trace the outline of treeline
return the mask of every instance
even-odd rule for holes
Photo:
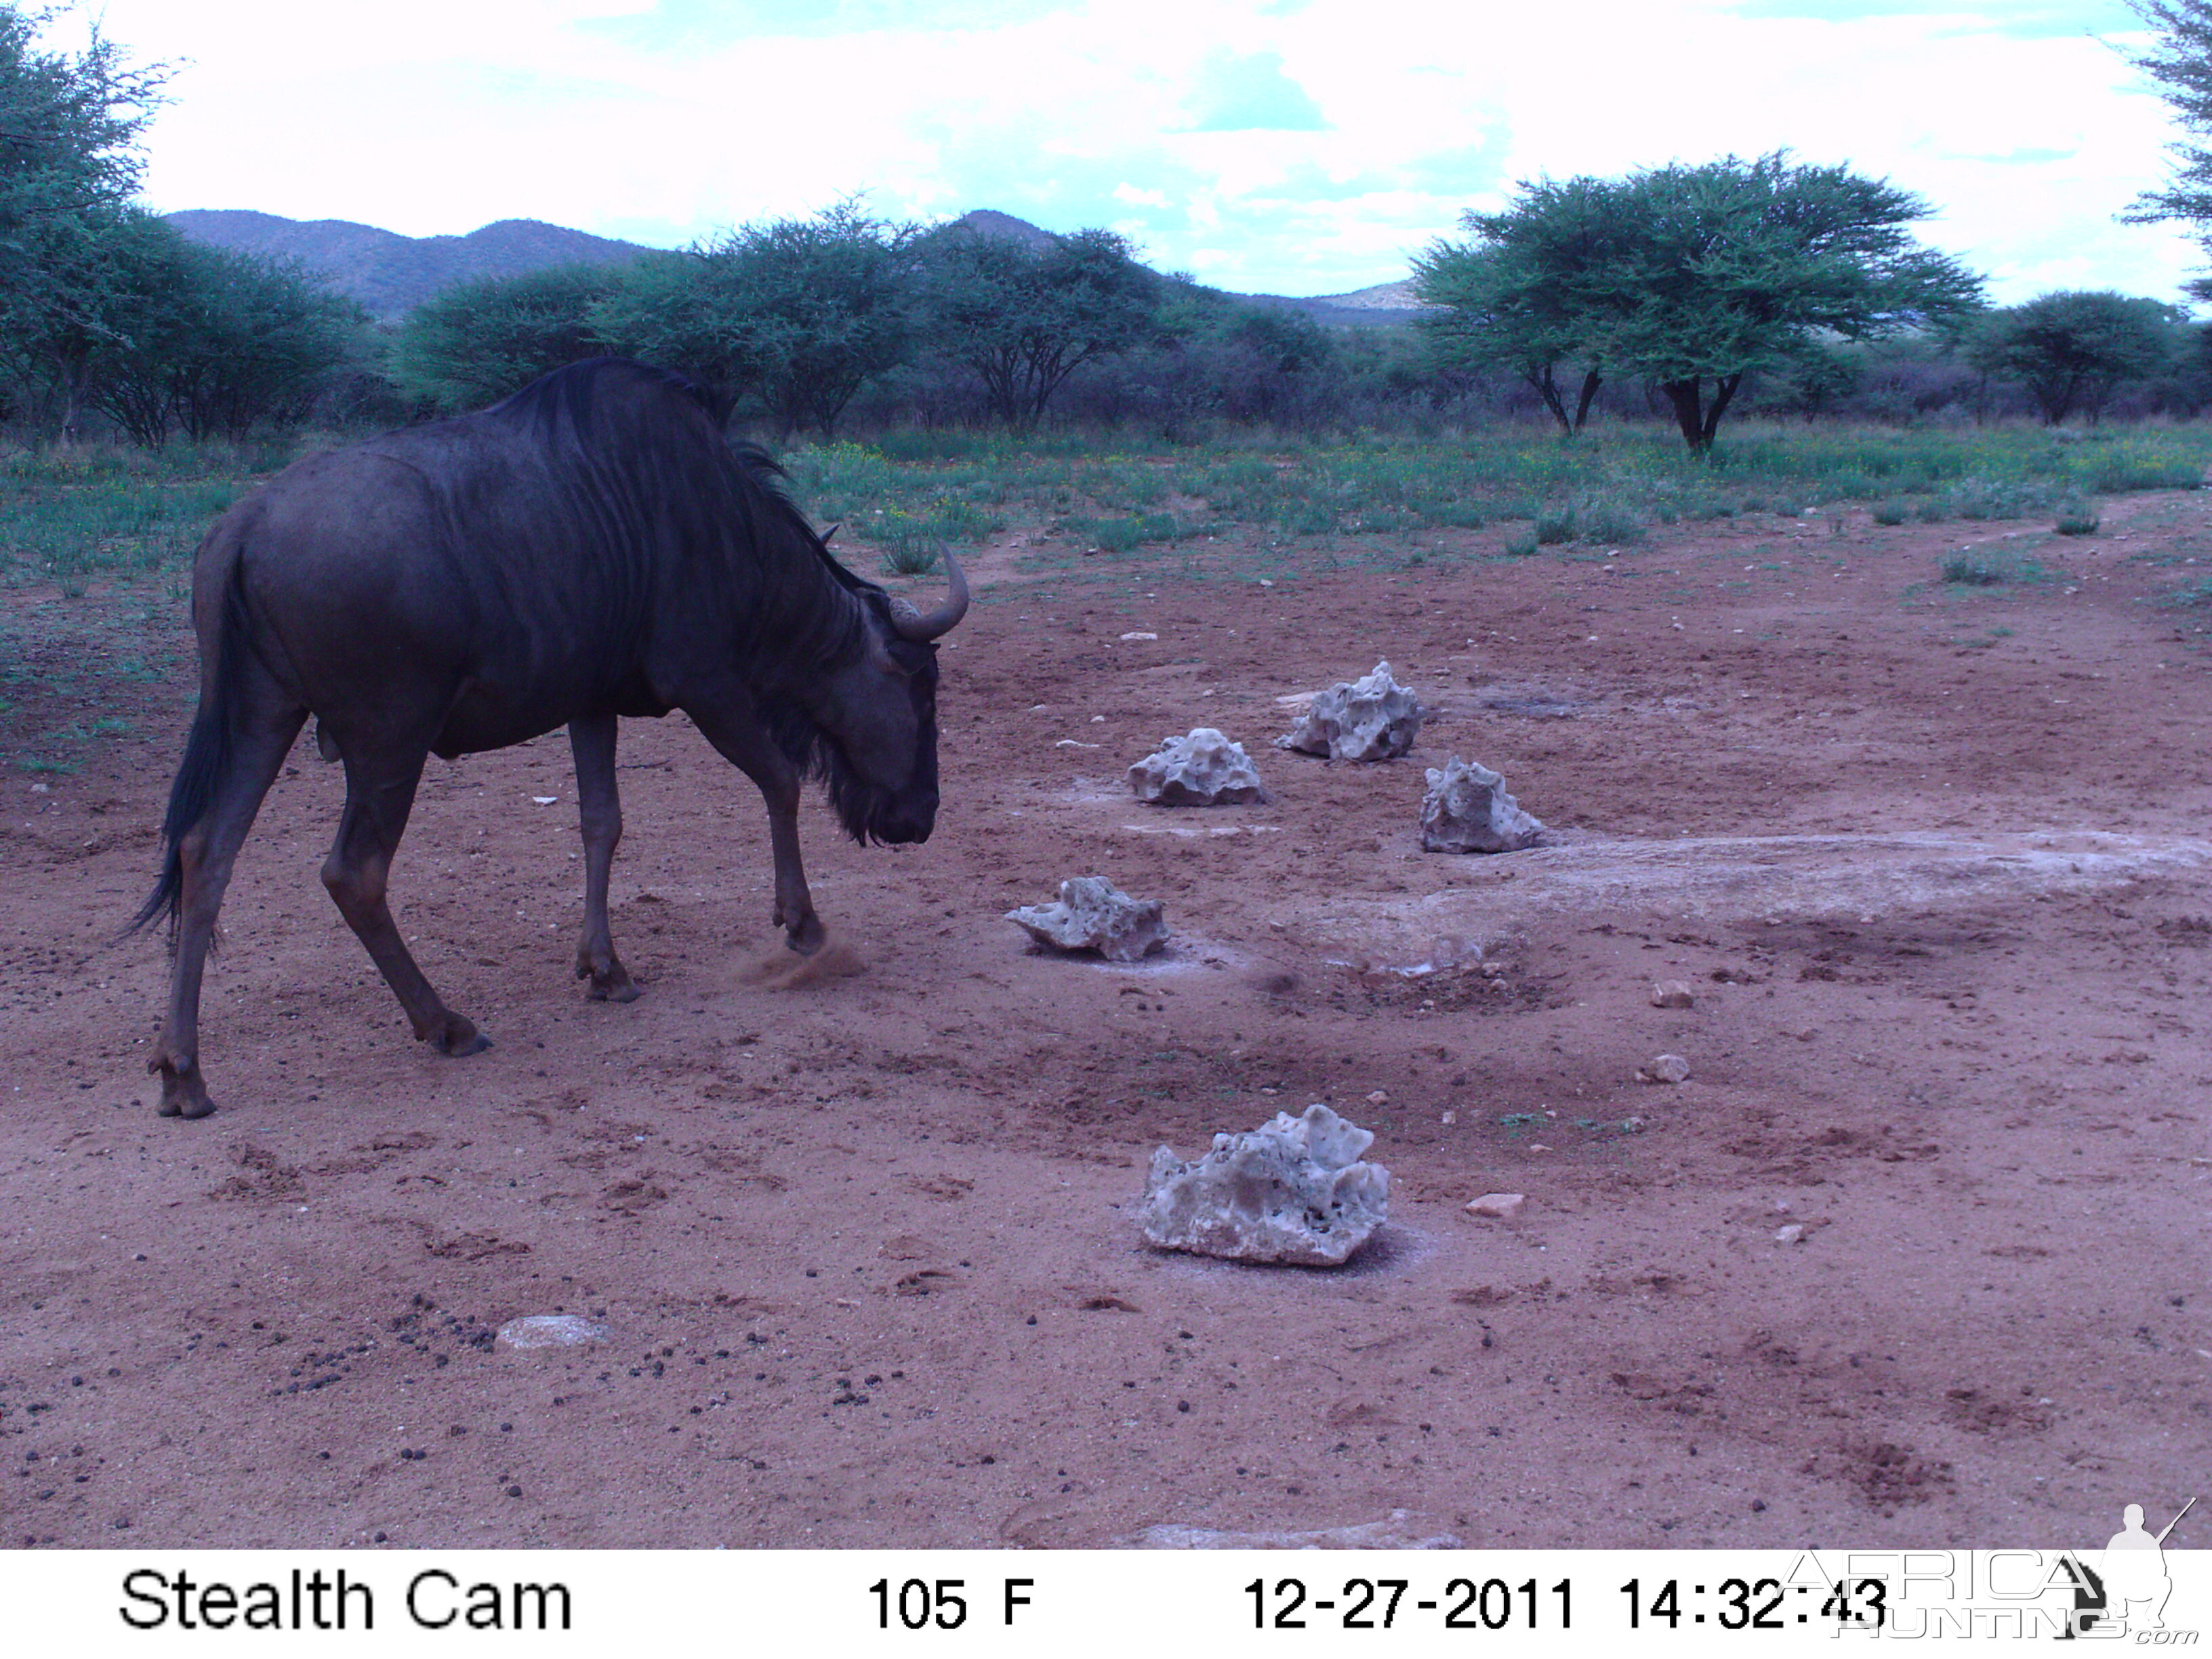
[[[76,55],[40,51],[33,15],[0,0],[0,422],[33,440],[108,430],[142,446],[300,427],[383,425],[484,405],[563,363],[611,351],[672,366],[732,394],[749,420],[778,441],[902,426],[994,426],[1026,433],[1049,421],[1105,425],[1178,441],[1230,422],[1302,431],[1437,430],[1526,416],[1578,433],[1593,419],[1674,417],[1693,451],[1710,445],[1724,412],[1961,422],[2031,413],[2049,422],[2151,412],[2191,416],[2212,404],[2206,336],[2174,307],[2111,293],[2069,293],[1991,312],[1976,276],[1904,234],[1928,205],[1880,181],[1776,155],[1526,185],[1504,213],[1466,216],[1466,240],[1437,242],[1415,262],[1426,314],[1417,328],[1327,329],[1296,306],[1245,301],[1143,266],[1125,239],[1102,228],[1056,236],[886,222],[848,199],[811,217],[765,222],[624,265],[556,269],[452,289],[386,326],[294,264],[195,245],[137,204],[141,137],[165,71],[131,66],[98,33]]]
[[[560,269],[459,287],[423,305],[400,325],[392,343],[391,375],[402,397],[427,410],[475,407],[559,365],[604,351],[641,356],[730,391],[748,415],[785,440],[801,433],[833,437],[845,423],[994,424],[1028,432],[1051,416],[1173,424],[1200,415],[1253,421],[1294,416],[1313,400],[1316,384],[1346,355],[1340,338],[1297,309],[1247,302],[1142,265],[1124,239],[1104,228],[1030,240],[957,222],[931,228],[884,222],[846,201],[813,217],[742,228],[680,252],[649,255],[628,265]]]
[[[1243,301],[1142,266],[1118,236],[1097,229],[1034,245],[957,224],[925,231],[876,222],[847,203],[811,219],[765,223],[624,266],[562,267],[449,289],[396,325],[378,325],[295,265],[190,243],[159,219],[126,208],[88,243],[68,299],[43,330],[0,329],[0,411],[26,439],[106,429],[138,444],[319,426],[384,426],[485,405],[561,364],[612,351],[665,363],[728,391],[762,434],[779,441],[913,426],[1033,429],[1048,422],[1120,429],[1168,441],[1194,440],[1224,424],[1313,431],[1437,431],[1508,420],[1671,420],[1677,411],[1650,375],[1607,377],[1583,409],[1582,367],[1547,386],[1542,368],[1471,349],[1462,319],[1440,310],[1423,327],[1326,328],[1299,309]],[[2212,404],[2212,362],[2204,331],[2154,301],[2067,293],[1873,341],[1814,337],[1744,378],[1734,407],[1741,414],[1896,422],[2197,416]]]

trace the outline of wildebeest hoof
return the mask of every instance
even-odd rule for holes
[[[195,1068],[178,1074],[156,1063],[149,1068],[158,1073],[163,1078],[162,1097],[156,1113],[161,1116],[197,1120],[210,1115],[216,1108],[208,1097],[204,1081]]]
[[[588,972],[586,975],[591,981],[587,1000],[626,1004],[639,1000],[642,988],[618,965],[610,973]]]
[[[812,956],[821,949],[827,938],[826,930],[817,916],[810,915],[799,927],[787,927],[786,945],[788,949],[803,956]]]
[[[424,1040],[440,1051],[452,1057],[459,1058],[477,1054],[491,1047],[491,1040],[478,1030],[471,1022],[458,1015],[449,1015],[442,1028],[426,1034]]]

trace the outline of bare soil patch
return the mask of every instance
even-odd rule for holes
[[[625,727],[616,939],[647,994],[632,1006],[587,1003],[569,975],[582,884],[565,742],[432,764],[392,888],[402,925],[434,981],[498,1046],[459,1062],[423,1052],[317,883],[341,787],[304,742],[240,861],[203,1028],[216,1116],[159,1121],[142,1069],[166,981],[158,945],[106,942],[143,894],[189,692],[164,681],[71,773],[1,776],[0,1542],[168,1546],[1069,1546],[1369,1527],[1386,1519],[1487,1545],[2092,1544],[2127,1501],[2171,1512],[2212,1444],[2212,1294],[2204,1227],[2212,1109],[2212,683],[2193,623],[2155,603],[2212,544],[2196,496],[2108,504],[2101,538],[2043,548],[2047,582],[1947,591],[1943,555],[2025,527],[1742,526],[1668,532],[1623,556],[1488,560],[1495,535],[1423,536],[1423,565],[1237,580],[1233,545],[1184,570],[1102,557],[1038,577],[1009,554],[943,659],[945,810],[927,846],[863,852],[811,811],[805,833],[835,971],[769,974],[769,862],[758,798],[678,720]],[[1395,1181],[1391,1226],[1345,1271],[1267,1271],[1148,1252],[1127,1218],[1148,1157],[1321,1099],[1375,1130]],[[1412,760],[1360,768],[1280,754],[1281,697],[1361,673],[1383,656],[1437,708]],[[1126,969],[1036,956],[1000,914],[1087,872],[1166,902],[1174,951]],[[1455,752],[1488,763],[1554,832],[1545,848],[1489,860],[1420,852],[1421,767]],[[1272,804],[1179,812],[1136,805],[1121,775],[1166,732],[1218,725],[1261,757]],[[605,1323],[603,1346],[507,1352],[491,1335],[511,1317],[561,1311]],[[1510,1222],[1462,1212],[1487,1191],[1528,1194]],[[1633,1080],[1663,1050],[1691,1063],[1676,1087]],[[1653,1007],[1656,979],[1689,981],[1692,1008]]]

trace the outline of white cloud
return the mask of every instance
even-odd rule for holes
[[[2197,253],[2170,228],[2118,226],[2112,216],[2162,174],[2166,112],[2110,50],[2086,35],[2008,33],[1998,9],[1840,19],[1737,15],[1727,0],[1583,0],[1571,9],[1492,3],[1448,13],[1398,0],[1321,0],[1283,13],[1256,0],[1079,0],[1054,9],[976,3],[911,22],[927,6],[815,7],[783,33],[746,35],[736,7],[665,9],[648,0],[400,0],[303,8],[294,0],[104,0],[106,30],[142,58],[191,58],[151,135],[148,195],[157,207],[249,207],[301,218],[350,217],[414,234],[461,232],[497,217],[530,217],[664,244],[763,216],[809,212],[858,187],[880,212],[932,216],[991,205],[1060,229],[1106,222],[1128,230],[1157,261],[1237,289],[1327,293],[1389,278],[1468,206],[1495,207],[1516,180],[1790,148],[1808,161],[1845,161],[1923,194],[1941,210],[1929,239],[1998,276],[2001,300],[2065,284],[2171,295]],[[839,33],[842,16],[890,20]]]

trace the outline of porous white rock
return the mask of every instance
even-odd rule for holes
[[[1177,1523],[1154,1524],[1127,1541],[1142,1549],[1232,1550],[1458,1550],[1466,1547],[1459,1534],[1437,1528],[1434,1523],[1404,1509],[1395,1509],[1382,1520],[1336,1528],[1308,1530],[1275,1529],[1232,1531]]]
[[[575,1314],[526,1316],[508,1321],[497,1330],[495,1340],[499,1346],[512,1349],[532,1349],[590,1345],[606,1341],[610,1334],[605,1325]]]
[[[1028,932],[1037,942],[1067,952],[1093,950],[1106,959],[1117,962],[1136,961],[1161,946],[1170,934],[1164,921],[1160,901],[1136,899],[1115,888],[1106,878],[1096,876],[1071,878],[1060,883],[1058,902],[1019,908],[1006,913],[1005,918]]]
[[[1424,846],[1426,850],[1455,853],[1494,853],[1521,850],[1533,845],[1546,830],[1543,823],[1519,807],[1513,796],[1504,790],[1502,775],[1480,764],[1451,757],[1443,769],[1428,769],[1421,817]]]
[[[1361,1159],[1374,1134],[1316,1103],[1297,1117],[1283,1112],[1253,1132],[1216,1134],[1211,1152],[1187,1163],[1164,1145],[1155,1151],[1137,1220],[1146,1239],[1157,1246],[1237,1261],[1319,1266],[1341,1265],[1387,1218],[1389,1170]]]
[[[1276,740],[1280,747],[1341,760],[1380,761],[1405,754],[1412,749],[1424,714],[1414,692],[1395,681],[1386,659],[1366,676],[1316,694],[1289,733]]]
[[[1239,804],[1267,800],[1269,797],[1245,748],[1213,727],[1199,727],[1182,736],[1164,737],[1154,753],[1129,768],[1128,779],[1139,800],[1170,806]]]

